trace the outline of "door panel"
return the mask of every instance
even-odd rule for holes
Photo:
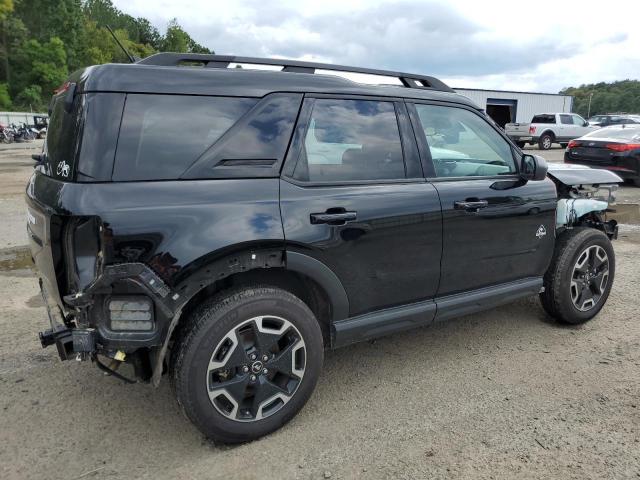
[[[542,276],[551,257],[554,244],[556,195],[555,186],[551,180],[524,183],[519,179],[514,154],[505,135],[476,111],[458,106],[423,102],[408,106],[426,171],[432,170],[431,181],[437,190],[441,201],[443,218],[443,252],[440,283],[437,298],[531,277]]]
[[[516,181],[491,179],[467,179],[461,180],[434,182],[442,203],[443,215],[443,246],[442,273],[438,297],[535,276],[543,275],[551,258],[554,245],[556,194],[555,186],[551,180],[532,182],[521,185]],[[456,202],[467,202],[471,206],[465,209],[460,203],[456,207]]]
[[[317,259],[329,267],[341,280],[348,296],[351,316],[378,309],[432,298],[437,291],[440,269],[442,224],[439,197],[433,185],[424,182],[337,186],[301,186],[281,179],[281,209],[287,246],[287,250],[302,252]],[[323,218],[321,222],[317,221],[320,215],[333,215],[334,220]],[[348,218],[338,217],[342,214],[349,214]]]
[[[558,133],[556,139],[559,141],[576,138],[576,128],[573,123],[573,119],[571,115],[567,114],[558,114],[557,116],[559,121],[557,124],[557,129]]]

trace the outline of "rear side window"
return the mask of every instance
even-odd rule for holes
[[[68,180],[73,177],[77,154],[79,133],[82,114],[82,103],[78,100],[75,101],[71,112],[65,111],[64,104],[64,94],[55,96],[53,99],[52,111],[46,139],[46,151],[47,161],[50,166],[52,175]],[[60,168],[64,165],[64,169]]]
[[[315,99],[304,143],[303,151],[292,176],[300,181],[323,182],[385,180],[405,178],[405,170],[400,136],[394,104],[390,102],[359,100]]]
[[[247,98],[213,97],[174,95],[157,95],[129,94],[126,99],[115,161],[113,177],[114,181],[176,179],[255,104],[258,100]]]
[[[537,115],[533,117],[531,123],[548,124],[552,124],[556,123],[555,115],[551,114],[540,114],[542,115]]]

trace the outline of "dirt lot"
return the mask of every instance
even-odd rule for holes
[[[23,189],[30,172],[30,150],[0,149],[0,310],[0,478],[260,478],[640,478],[640,325],[637,306],[640,280],[640,226],[624,225],[615,246],[618,268],[613,292],[606,307],[594,321],[577,328],[560,327],[547,318],[535,298],[435,326],[327,353],[323,374],[312,400],[289,425],[265,439],[233,448],[207,443],[179,412],[166,381],[157,390],[145,385],[126,386],[102,374],[89,363],[60,362],[54,349],[41,350],[36,333],[46,327],[45,314],[25,251]],[[640,203],[640,188],[624,187],[621,195],[623,203]],[[543,154],[550,160],[559,160],[563,150],[552,150]]]

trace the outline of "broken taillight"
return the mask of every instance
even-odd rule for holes
[[[56,95],[67,91],[70,87],[71,83],[68,81],[64,82],[64,83],[54,90],[54,94],[56,94]]]

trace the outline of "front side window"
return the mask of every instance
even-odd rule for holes
[[[573,125],[574,123],[573,117],[571,115],[561,114],[560,117],[561,123],[564,124],[569,125]]]
[[[294,170],[293,177],[302,181],[320,182],[386,180],[406,178],[399,130],[393,102],[358,100],[315,99],[301,155]]]
[[[126,100],[114,166],[113,181],[176,179],[206,150],[214,143],[250,109],[258,100],[249,98],[210,97],[175,95],[162,95],[128,94]]]
[[[435,171],[437,177],[491,176],[509,174],[516,172],[512,151],[508,142],[503,138],[480,116],[468,110],[455,107],[415,104],[421,126],[426,137]]]
[[[575,125],[580,126],[584,126],[585,122],[585,121],[581,116],[577,115],[572,115],[573,123]]]

